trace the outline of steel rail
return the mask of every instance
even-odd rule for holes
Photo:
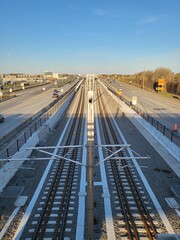
[[[156,238],[157,234],[157,232],[154,224],[146,207],[145,206],[144,202],[139,192],[134,180],[131,172],[129,168],[125,168],[126,176],[129,175],[128,179],[127,177],[130,186],[132,190],[133,195],[135,200],[136,201],[139,212],[143,212],[143,214],[141,214],[141,218],[147,233],[148,237],[152,240]],[[126,163],[123,159],[123,165],[127,164]]]
[[[72,186],[73,182],[73,178],[75,169],[75,163],[70,163],[69,169],[69,173],[67,175],[67,183],[66,188],[67,186],[69,187],[69,191],[67,191],[66,200],[64,203],[64,213],[63,215],[61,209],[59,209],[57,221],[59,224],[56,225],[55,232],[54,230],[54,235],[53,239],[64,239],[64,233],[67,216],[68,209]],[[84,97],[84,93],[83,95],[80,108],[79,121],[77,128],[77,132],[74,144],[78,144],[80,140],[80,136],[82,124],[83,118]],[[76,158],[78,152],[78,148],[74,148],[76,149],[73,149],[71,157],[74,159]],[[61,223],[61,228],[60,225],[58,225]]]
[[[136,235],[138,234],[135,228],[134,227],[134,220],[130,210],[130,207],[128,203],[127,196],[126,196],[124,188],[120,179],[120,177],[118,177],[118,179],[114,176],[116,176],[113,165],[114,164],[114,160],[113,163],[111,160],[111,166],[112,168],[115,181],[116,188],[119,200],[123,214],[126,225],[126,228],[129,239],[133,239],[134,235]],[[107,122],[105,122],[105,118],[103,112],[104,109],[102,103],[102,98],[100,103],[100,97],[98,103],[99,105],[101,121],[103,129],[105,140],[107,144],[110,144],[108,131],[106,130],[108,129]],[[132,229],[133,228],[135,234],[133,234]],[[120,187],[119,189],[119,185],[120,183]],[[110,149],[112,148],[110,147],[109,147]],[[119,176],[119,174],[116,175]]]
[[[128,182],[133,194],[136,204],[138,209],[145,229],[150,240],[156,239],[157,233],[155,226],[147,209],[141,196],[134,180],[131,172],[129,168],[128,167],[124,168],[124,169]],[[110,125],[110,121],[108,119],[109,124],[108,124],[112,135],[115,143],[118,143],[118,141],[111,124]],[[121,162],[122,164],[122,166],[127,166],[127,162],[124,158]],[[119,151],[118,155],[123,156],[123,153]],[[118,170],[117,164],[113,161],[114,164],[117,170]]]
[[[127,179],[132,192],[139,212],[145,229],[149,239],[156,239],[157,233],[155,226],[149,213],[140,194],[132,175],[131,171],[128,167],[124,168],[124,169],[126,176]],[[122,192],[124,197],[125,192],[120,176],[117,165],[114,160],[113,162],[111,159],[111,165],[113,169],[113,172],[116,186],[122,209],[124,212],[124,207],[122,207],[122,197],[119,191],[118,184],[118,182],[121,187]],[[107,117],[108,113],[107,112],[104,104],[101,98],[101,105],[102,103],[101,110],[102,108],[105,112],[106,120],[106,127],[104,122],[104,135],[107,136],[106,139],[107,143],[110,143],[108,134],[107,130],[107,126],[110,131],[114,142],[116,145],[118,142],[117,138],[114,132],[112,125],[110,121]],[[130,238],[131,239],[139,239],[138,231],[137,231],[135,227],[135,223],[133,218],[131,215],[133,214],[130,214],[130,219],[134,221],[131,222],[131,226],[133,226],[133,230],[134,236],[131,236],[131,234],[129,231],[129,223],[127,226],[127,231]],[[127,166],[127,162],[126,160],[122,160],[121,162],[123,166]],[[120,152],[117,154],[122,157],[124,153]],[[125,203],[129,204],[126,198],[126,197],[125,198]],[[127,222],[127,218],[124,214],[125,220]],[[127,208],[128,213],[129,212],[129,208]],[[104,119],[103,119],[102,117],[103,121],[105,121]]]
[[[60,160],[62,161],[58,161],[58,166],[56,171],[48,193],[41,213],[33,235],[33,239],[42,239],[44,238],[44,234],[46,227],[51,211],[56,194],[58,189],[60,178],[61,178],[65,160]],[[61,222],[62,222],[61,226],[61,230],[60,230],[59,226],[55,228],[54,234],[54,238],[52,239],[62,239],[63,233],[62,235],[62,230],[66,229],[65,228],[65,219],[67,214],[69,199],[71,191],[73,177],[74,175],[75,163],[71,163],[69,164],[68,175],[67,173],[65,188],[62,195],[61,201],[59,205],[60,207],[58,216],[59,216],[57,223],[57,225]],[[76,111],[68,137],[66,143],[67,147],[70,144],[75,128],[76,125],[79,125],[78,130],[79,133],[80,129],[80,126],[82,122],[83,121],[79,122],[77,120],[79,115],[82,111],[82,107]],[[84,95],[81,89],[81,96],[79,99],[79,104],[77,105],[83,106],[84,104]],[[75,158],[77,153],[77,147],[76,149],[72,151],[71,155],[74,159]],[[65,156],[68,152],[68,148],[64,148],[63,151],[62,155]],[[76,139],[76,143],[78,143],[80,135],[78,134],[78,136]],[[60,237],[59,235],[59,231],[61,231],[61,235]],[[61,214],[63,217],[63,219],[61,219]]]

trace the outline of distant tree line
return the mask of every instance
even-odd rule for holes
[[[115,75],[115,78],[119,80],[134,84],[139,86],[142,88],[150,89],[155,90],[157,85],[158,79],[165,79],[166,83],[166,91],[173,94],[180,95],[180,73],[174,74],[170,69],[161,67],[162,68],[158,68],[153,71],[143,71],[133,75]]]

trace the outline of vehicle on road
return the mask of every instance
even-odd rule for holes
[[[122,87],[120,87],[117,91],[118,95],[122,95]]]
[[[53,93],[52,98],[58,98],[60,96],[56,93]]]
[[[4,116],[1,114],[0,115],[0,122],[4,122],[5,120]]]
[[[54,89],[54,94],[58,94],[59,91],[56,89]]]
[[[60,92],[56,89],[54,89],[52,97],[54,98],[58,98],[59,96],[58,92],[59,93]]]

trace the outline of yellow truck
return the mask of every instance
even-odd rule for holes
[[[158,79],[156,90],[158,93],[161,92],[165,92],[166,90],[166,83],[165,79]]]

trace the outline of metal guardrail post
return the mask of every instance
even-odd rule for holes
[[[171,131],[171,143],[173,140],[174,131]]]
[[[17,138],[17,149],[19,152],[19,140]]]
[[[165,135],[165,126],[163,126],[163,135]]]
[[[27,140],[28,139],[29,139],[34,131],[34,126],[29,126],[29,124],[33,124],[36,121],[39,121],[37,120],[35,120],[31,118],[24,123],[22,123],[19,127],[18,125],[18,129],[19,133],[21,130],[27,131],[24,134],[24,140],[26,144]],[[74,86],[66,92],[58,103],[54,103],[50,106],[48,107],[54,108],[51,110],[51,114],[55,112],[55,108],[57,110],[62,103],[72,94],[75,88],[75,86]],[[8,148],[4,151],[6,151],[7,158],[9,158],[9,150],[11,153],[11,155],[16,153],[16,144],[19,152],[19,140],[14,140],[13,145],[14,148],[15,146],[15,149]],[[43,114],[40,117],[40,125],[44,124],[44,122],[48,119],[48,115],[44,113],[45,109],[47,113],[47,111],[45,108],[42,112],[42,110],[39,112]],[[12,136],[10,135],[12,134],[7,134],[6,137],[6,143],[11,140]],[[39,123],[37,122],[35,123],[37,124]],[[38,125],[35,127],[37,128]],[[9,137],[8,135],[9,135],[11,136]],[[30,132],[30,137],[29,135]],[[23,135],[22,138],[23,140]]]
[[[24,141],[26,144],[26,132],[24,132]]]
[[[159,121],[157,121],[157,130],[159,130]]]
[[[9,149],[7,148],[6,152],[7,150],[7,158],[9,158]]]
[[[149,114],[147,114],[147,122],[150,122],[148,121],[149,119]]]
[[[117,96],[119,95],[109,87],[108,86],[108,90],[118,97],[120,99],[127,105],[130,107],[143,117],[147,122],[152,123],[150,124],[154,127],[164,135],[170,139],[171,139],[171,142],[173,142],[173,138],[177,136],[176,135],[174,137],[174,132],[177,132],[175,131],[174,130],[173,132],[169,129],[167,127],[168,133],[171,132],[171,136],[168,136],[170,135],[166,133],[166,127],[164,126],[153,118],[151,119],[152,118],[148,114],[144,112],[140,109],[136,107],[132,106],[131,107],[131,102],[127,101],[126,99],[121,96]],[[155,124],[157,121],[157,125]],[[176,137],[180,138],[179,137],[179,136]]]

